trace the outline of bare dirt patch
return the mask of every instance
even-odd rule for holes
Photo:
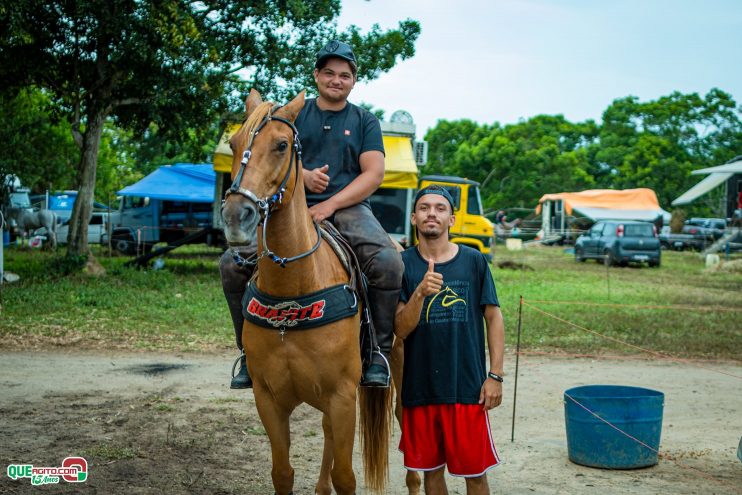
[[[0,458],[3,464],[0,491],[4,493],[201,494],[271,494],[270,449],[250,392],[227,389],[233,355],[74,352],[68,350],[57,352],[0,352]],[[742,465],[734,455],[742,432],[742,380],[719,372],[742,376],[742,366],[734,363],[705,363],[712,370],[698,369],[684,364],[627,359],[611,360],[521,357],[514,443],[510,443],[514,356],[508,355],[505,404],[491,413],[494,437],[504,463],[489,474],[494,493],[527,494],[626,494],[669,493],[680,494],[737,493],[742,483]],[[562,395],[568,387],[599,383],[644,386],[665,392],[665,407],[660,462],[656,467],[629,471],[606,471],[574,465],[567,458]],[[294,413],[292,425],[292,461],[296,471],[295,494],[312,494],[321,458],[322,434],[320,414],[304,405]],[[91,463],[86,483],[33,487],[28,479],[10,480],[5,473],[7,464],[58,465],[66,456],[82,455]],[[391,457],[391,494],[405,493],[401,455],[394,448]],[[450,493],[466,493],[462,479],[450,479]],[[359,493],[363,493],[360,460],[356,461]],[[400,431],[397,427],[392,444],[396,447]]]

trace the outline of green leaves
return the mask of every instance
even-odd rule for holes
[[[482,193],[485,208],[535,207],[542,194],[596,188],[626,188],[647,187],[655,190],[662,206],[668,209],[671,202],[698,180],[689,172],[699,168],[721,164],[742,151],[742,132],[741,113],[731,96],[716,88],[704,96],[676,93],[644,103],[631,96],[615,100],[604,112],[602,125],[591,121],[572,123],[560,116],[540,115],[512,125],[480,125],[468,120],[453,122],[441,121],[425,135],[429,143],[429,163],[424,173],[442,173],[458,175],[483,182]]]
[[[260,2],[209,0],[194,2],[186,0],[96,0],[76,1],[0,0],[0,95],[13,100],[19,91],[31,87],[40,88],[54,107],[53,114],[66,124],[80,151],[66,167],[65,186],[79,189],[79,202],[86,205],[73,211],[70,248],[79,254],[87,250],[85,237],[87,219],[94,194],[94,185],[101,144],[112,131],[102,123],[111,121],[124,133],[145,142],[141,156],[154,159],[190,156],[186,161],[204,160],[203,146],[212,145],[231,112],[242,111],[242,102],[250,87],[258,88],[266,98],[282,101],[313,85],[314,54],[328,41],[335,38],[351,40],[361,59],[361,78],[372,79],[393,67],[398,60],[412,56],[420,28],[416,21],[402,21],[398,29],[383,31],[376,26],[364,36],[354,27],[340,34],[335,19],[340,11],[340,0],[267,0]],[[121,158],[126,170],[132,154],[116,150],[105,159]],[[39,183],[27,167],[20,171],[40,189],[48,187]],[[44,177],[64,175],[61,166],[55,166],[56,174],[46,173]],[[46,158],[33,152],[28,155],[29,162]],[[108,173],[118,166],[108,161]],[[105,195],[115,190],[109,182]],[[11,117],[2,125],[11,125]]]

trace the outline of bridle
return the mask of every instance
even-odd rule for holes
[[[292,169],[296,169],[294,191],[298,185],[299,169],[301,158],[301,145],[296,127],[291,121],[272,115],[281,106],[274,106],[252,132],[246,149],[243,153],[239,170],[232,184],[225,194],[225,199],[222,203],[222,209],[227,198],[232,194],[240,194],[257,207],[261,218],[258,225],[262,224],[262,251],[256,255],[255,260],[242,258],[236,249],[232,248],[232,255],[235,262],[238,266],[253,265],[263,257],[267,257],[284,269],[286,264],[307,257],[316,251],[321,243],[320,226],[314,221],[317,235],[317,240],[315,244],[310,250],[293,257],[280,257],[268,248],[266,235],[269,217],[276,204],[281,204]],[[293,134],[293,150],[290,156],[290,162],[283,180],[274,194],[261,198],[248,189],[241,187],[241,183],[252,152],[252,148],[256,137],[266,124],[273,120],[283,123],[290,127]]]

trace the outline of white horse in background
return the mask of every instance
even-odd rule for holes
[[[6,218],[10,226],[16,228],[21,236],[25,238],[32,234],[34,231],[43,227],[49,240],[49,244],[52,249],[56,249],[57,243],[57,237],[56,233],[57,225],[57,214],[50,210],[44,209],[36,211],[29,211],[25,209],[11,207],[6,209]]]

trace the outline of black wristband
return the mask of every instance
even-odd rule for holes
[[[488,372],[487,375],[490,379],[491,378],[496,381],[501,383],[503,382],[503,378],[499,375],[496,374],[492,372]]]

